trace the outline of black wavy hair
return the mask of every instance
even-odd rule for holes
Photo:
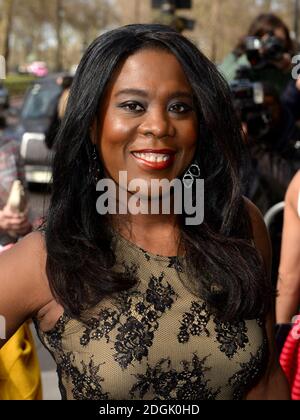
[[[251,225],[240,188],[239,173],[243,148],[240,126],[234,111],[228,86],[213,64],[187,39],[169,27],[161,25],[129,25],[106,33],[95,40],[83,56],[73,82],[66,113],[56,140],[56,153],[53,168],[53,191],[49,212],[44,226],[47,252],[46,269],[51,289],[57,299],[71,316],[81,320],[85,311],[92,308],[109,294],[130,289],[138,281],[128,273],[118,273],[113,270],[116,259],[113,247],[111,231],[106,220],[96,212],[96,188],[89,170],[91,161],[92,147],[90,128],[98,115],[106,88],[115,72],[127,57],[142,49],[149,48],[161,48],[175,55],[181,64],[193,90],[197,103],[200,135],[196,157],[201,166],[202,176],[205,180],[205,222],[199,226],[187,226],[181,223],[181,238],[185,247],[187,265],[196,281],[198,293],[218,316],[225,320],[250,319],[265,315],[269,309],[272,295],[261,257],[253,247]]]

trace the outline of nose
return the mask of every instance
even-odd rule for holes
[[[160,108],[155,108],[157,109],[147,110],[149,111],[145,114],[145,118],[139,128],[140,132],[145,136],[152,136],[158,139],[168,137],[172,137],[175,135],[176,131],[169,116],[167,112],[166,112]]]

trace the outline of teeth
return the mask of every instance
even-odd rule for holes
[[[134,157],[135,156],[138,158],[142,159],[151,163],[159,163],[168,161],[170,159],[170,155],[159,154],[155,153],[134,153]]]

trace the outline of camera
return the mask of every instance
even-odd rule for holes
[[[249,68],[247,67],[241,67],[237,73],[237,78],[230,83],[230,86],[234,107],[242,122],[247,125],[247,136],[250,141],[256,141],[260,139],[269,132],[271,125],[271,116],[264,104],[264,87],[262,83],[258,82],[252,82],[248,76]]]
[[[246,54],[249,61],[252,67],[255,67],[267,65],[277,61],[281,61],[283,57],[285,51],[285,47],[283,41],[278,38],[271,33],[265,37],[261,39],[256,37],[247,37],[245,41],[246,49]]]

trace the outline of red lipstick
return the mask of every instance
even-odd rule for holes
[[[153,149],[145,149],[141,150],[132,152],[132,155],[137,162],[143,169],[162,170],[168,169],[174,163],[175,157],[176,152],[171,149],[161,149],[157,150]]]

